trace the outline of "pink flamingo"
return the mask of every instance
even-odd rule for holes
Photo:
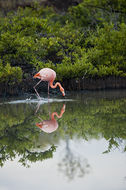
[[[60,116],[59,114],[58,116],[57,112],[53,112],[51,115],[51,119],[49,120],[45,120],[39,123],[36,123],[37,128],[38,127],[43,131],[47,133],[51,133],[55,131],[58,127],[58,123],[54,117],[56,114],[57,118],[61,118],[63,114],[65,111],[65,104],[64,104],[61,110]]]
[[[36,89],[36,86],[42,81],[48,81],[48,96],[49,94],[49,86],[52,88],[57,88],[55,87],[59,86],[60,90],[61,91],[63,96],[65,96],[64,88],[63,88],[59,82],[57,82],[54,86],[53,83],[56,77],[56,72],[53,70],[49,68],[45,68],[41,69],[38,73],[34,75],[34,78],[38,78],[41,80],[33,87],[38,97],[40,98],[39,94]]]

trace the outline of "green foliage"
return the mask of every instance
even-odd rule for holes
[[[52,8],[44,7],[35,4],[33,8],[26,8],[24,9],[20,8],[15,12],[8,13],[7,16],[1,17],[0,24],[0,57],[3,67],[8,67],[10,69],[10,73],[6,73],[6,77],[4,77],[4,72],[5,68],[1,70],[1,79],[5,82],[10,81],[10,85],[14,83],[13,77],[16,77],[12,74],[17,72],[16,76],[19,76],[19,81],[26,76],[32,75],[36,69],[37,71],[44,67],[52,67],[57,73],[57,79],[61,80],[65,78],[92,77],[101,77],[110,75],[119,76],[126,76],[126,21],[125,17],[126,11],[126,4],[124,0],[117,1],[106,0],[102,1],[94,0],[84,0],[79,5],[68,8],[70,9],[64,14],[56,13]],[[16,67],[16,72],[12,70]],[[21,71],[23,75],[21,76]]]
[[[5,82],[11,85],[15,83],[17,83],[21,82],[22,76],[22,71],[20,67],[11,67],[9,63],[7,63],[4,67],[4,63],[3,65],[2,60],[0,60],[0,80],[3,84]]]
[[[90,34],[90,35],[86,40],[87,45],[88,47],[88,51],[89,59],[91,63],[96,66],[99,72],[98,73],[99,76],[109,75],[113,75],[118,76],[118,75],[122,76],[126,76],[126,67],[125,63],[126,53],[125,55],[126,49],[126,45],[125,47],[126,41],[126,25],[123,23],[118,26],[118,30],[114,30],[114,26],[113,24],[109,25],[108,24],[104,24],[104,28],[97,28],[96,32]]]
[[[126,10],[126,4],[125,0],[117,0],[119,1],[107,0],[100,1],[98,0],[83,0],[78,6],[72,7],[69,8],[68,15],[67,19],[73,24],[73,27],[81,27],[86,29],[87,27],[91,28],[95,28],[97,25],[102,26],[102,25],[106,20],[109,24],[109,22],[114,22],[112,23],[116,24],[125,20],[126,22],[126,16],[125,18]]]

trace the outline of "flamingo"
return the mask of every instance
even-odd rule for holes
[[[54,117],[55,116],[57,116],[57,118],[61,118],[63,114],[65,111],[65,104],[64,104],[61,110],[60,116],[59,114],[58,116],[57,112],[53,112],[51,115],[51,119],[49,120],[45,120],[39,123],[36,123],[37,128],[38,127],[43,131],[47,133],[51,133],[55,131],[55,129],[56,131],[58,127],[58,123]]]
[[[37,74],[35,74],[33,78],[37,78],[41,80],[33,87],[38,97],[40,98],[39,94],[36,89],[36,86],[42,81],[47,81],[48,83],[48,96],[49,94],[49,86],[52,88],[57,88],[55,87],[59,86],[60,90],[61,91],[63,96],[65,96],[65,92],[64,89],[58,81],[55,85],[53,83],[56,77],[56,72],[53,70],[49,68],[45,68],[41,69]]]

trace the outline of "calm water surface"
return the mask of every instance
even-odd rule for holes
[[[84,189],[89,190],[126,190],[126,90],[106,91],[71,93],[67,93],[65,99],[60,96],[50,96],[50,99],[44,98],[46,95],[39,101],[32,95],[27,95],[27,97],[22,97],[0,100],[0,190],[36,190],[34,189],[41,190],[41,189],[48,190],[70,190],[68,189],[77,190],[75,189],[82,190]]]

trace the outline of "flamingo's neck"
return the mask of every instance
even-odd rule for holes
[[[62,91],[63,96],[65,96],[65,93],[63,88],[59,82],[58,81],[55,85],[53,84],[54,80],[51,80],[49,83],[50,87],[53,88],[57,88],[55,87],[59,86],[61,93]]]
[[[65,111],[65,104],[64,104],[59,115],[58,114],[57,112],[53,112],[51,115],[51,119],[54,120],[55,120],[54,116],[58,117],[56,118],[61,118],[63,114]]]
[[[61,88],[63,87],[61,85],[58,81],[54,86],[53,81],[53,80],[49,82],[51,83],[49,83],[51,88],[56,88],[58,85],[60,89]]]
[[[54,116],[58,117],[56,118],[61,118],[63,113],[59,113],[61,114],[59,116],[57,112],[53,112],[51,115],[51,119],[54,120],[55,120]]]

